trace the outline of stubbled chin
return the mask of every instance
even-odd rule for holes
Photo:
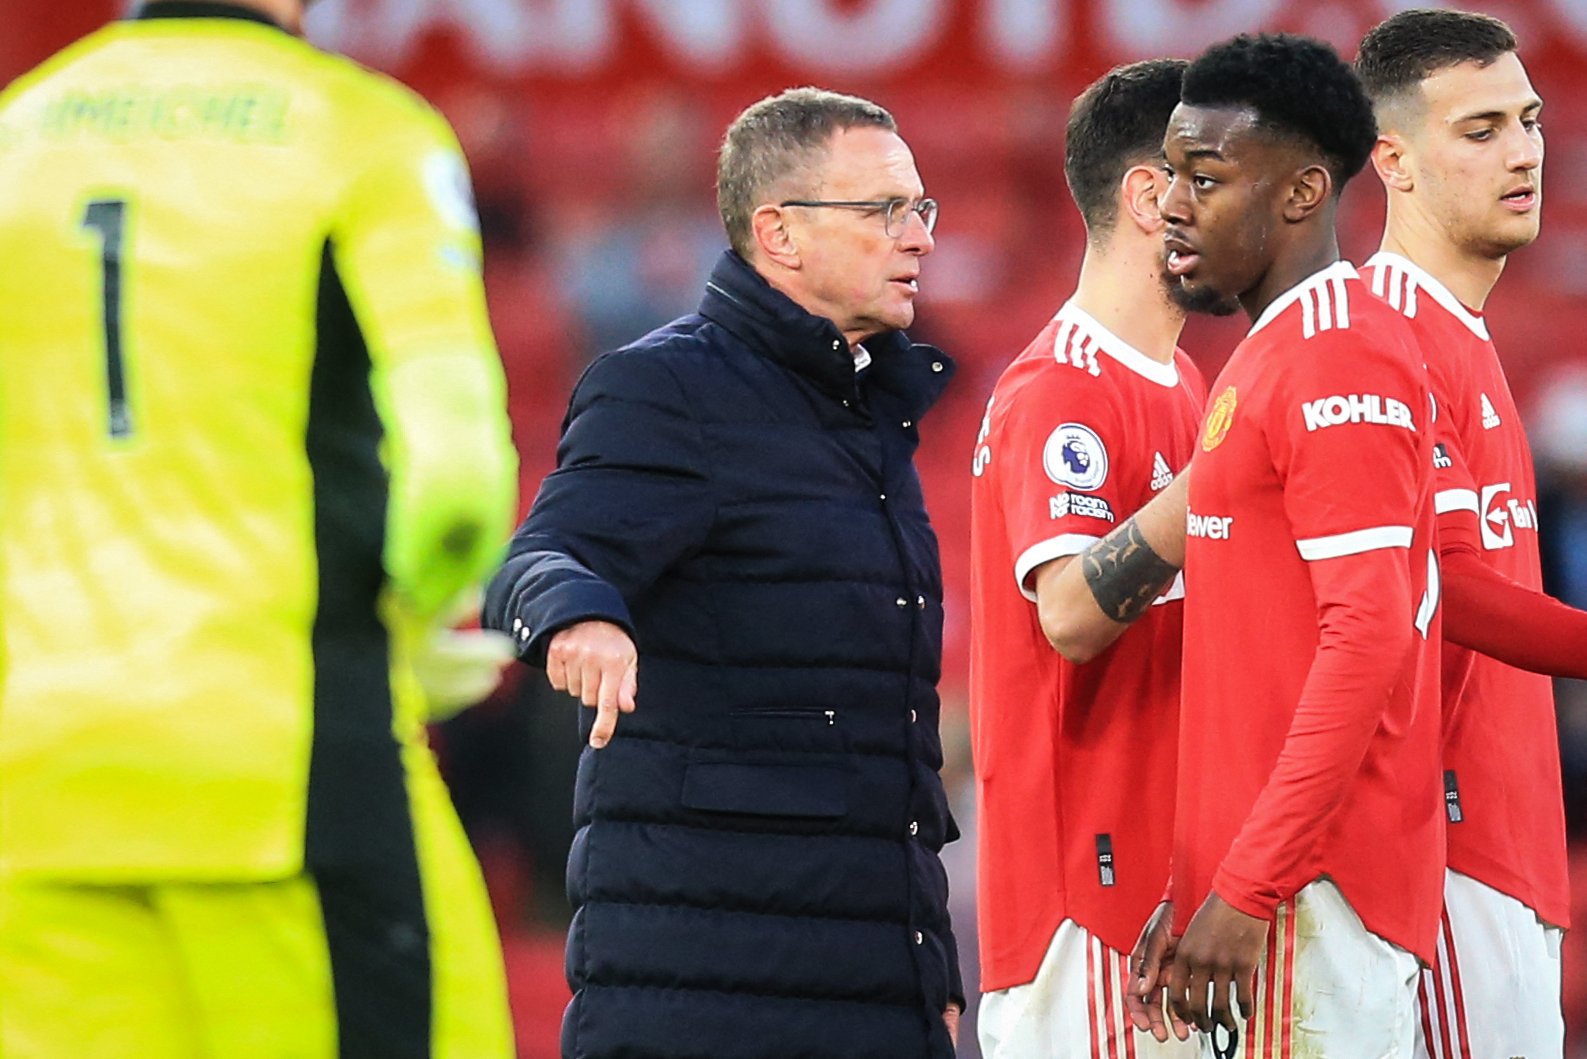
[[[1490,254],[1501,256],[1526,247],[1536,240],[1540,232],[1540,218],[1536,209],[1527,214],[1511,214],[1505,217],[1503,223],[1495,225],[1486,232],[1480,242],[1486,245]]]

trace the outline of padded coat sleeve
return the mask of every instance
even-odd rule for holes
[[[490,583],[483,623],[515,636],[523,660],[540,665],[551,633],[582,620],[603,619],[633,631],[628,607],[670,567],[705,541],[716,512],[706,441],[685,393],[665,361],[665,348],[622,350],[593,363],[574,391],[559,450],[557,469],[546,479],[525,522],[513,538],[506,563]]]

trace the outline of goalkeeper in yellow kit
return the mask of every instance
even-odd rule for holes
[[[418,673],[444,643],[444,618],[494,560],[513,518],[515,473],[500,368],[483,308],[478,235],[462,156],[445,122],[404,88],[297,40],[303,0],[233,0],[229,3],[155,2],[69,48],[0,94],[0,596],[0,1054],[7,1059],[353,1059],[504,1059],[512,1053],[500,955],[482,885],[422,735],[428,704]]]

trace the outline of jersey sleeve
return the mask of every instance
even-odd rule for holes
[[[1310,561],[1410,545],[1423,486],[1428,474],[1421,439],[1429,429],[1430,405],[1425,371],[1409,352],[1383,341],[1363,339],[1359,330],[1319,333],[1274,398],[1268,435],[1275,466],[1283,482],[1284,506],[1301,558]]]
[[[1121,504],[1118,470],[1113,464],[1115,454],[1121,452],[1119,415],[1105,388],[1088,374],[1061,368],[1040,374],[1006,398],[1006,407],[992,410],[1000,429],[992,447],[992,468],[1005,515],[1010,552],[1015,558],[1013,575],[1026,598],[1036,600],[1032,571],[1054,559],[1075,555],[1106,535],[1130,511]]]
[[[1307,561],[1318,613],[1319,641],[1284,744],[1271,775],[1214,878],[1213,887],[1230,904],[1249,914],[1267,916],[1287,897],[1282,880],[1293,879],[1333,811],[1346,797],[1416,641],[1413,565],[1406,552],[1412,545],[1428,470],[1424,465],[1428,449],[1418,438],[1430,427],[1425,372],[1401,351],[1360,339],[1359,332],[1342,332],[1316,343],[1276,399],[1267,436],[1284,485],[1284,502],[1300,556]]]
[[[325,280],[341,284],[368,349],[373,393],[386,431],[384,453],[391,479],[384,559],[397,595],[421,615],[433,615],[457,592],[483,576],[498,556],[516,508],[516,460],[506,408],[505,379],[487,318],[481,272],[481,249],[469,178],[460,148],[444,120],[416,101],[405,100],[361,115],[366,128],[349,128],[352,179],[331,226]]]

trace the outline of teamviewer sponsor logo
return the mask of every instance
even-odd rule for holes
[[[1532,500],[1503,499],[1503,495],[1512,491],[1510,482],[1482,486],[1480,499],[1481,517],[1479,524],[1483,546],[1488,550],[1497,550],[1514,546],[1514,529],[1538,530],[1538,519],[1535,504]]]
[[[1187,536],[1217,540],[1229,540],[1232,529],[1233,516],[1198,515],[1193,512],[1187,512]]]
[[[1376,424],[1398,426],[1415,431],[1411,409],[1401,401],[1372,394],[1362,395],[1337,395],[1303,403],[1301,407],[1308,432],[1336,425],[1365,422]]]

